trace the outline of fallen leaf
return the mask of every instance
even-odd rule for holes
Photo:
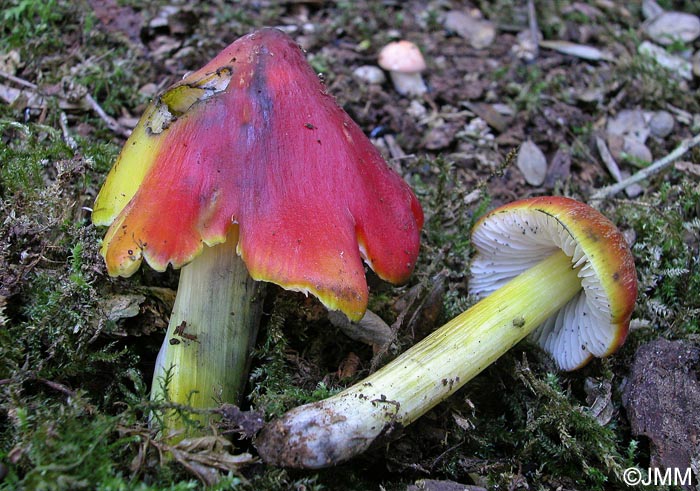
[[[544,154],[535,143],[528,139],[521,146],[518,153],[516,164],[522,173],[527,183],[533,186],[539,186],[543,184],[547,173],[547,160]]]
[[[242,466],[251,464],[257,461],[252,455],[246,452],[239,454],[232,454],[227,450],[233,444],[228,440],[218,435],[211,435],[201,437],[184,439],[174,447],[170,447],[169,450],[174,459],[208,486],[217,484],[221,477],[221,472],[237,472]]]
[[[490,126],[500,133],[504,132],[508,127],[513,118],[507,117],[495,109],[493,105],[485,103],[478,103],[464,102],[463,105],[482,119]]]
[[[591,61],[614,61],[614,56],[610,53],[601,50],[592,46],[584,45],[561,40],[543,40],[539,42],[541,47],[554,50],[558,52]]]
[[[584,381],[584,390],[586,393],[586,401],[589,406],[588,413],[594,417],[601,426],[605,426],[611,421],[615,408],[612,399],[612,387],[610,382],[606,380],[599,380],[589,377]]]
[[[141,305],[145,300],[145,296],[136,294],[119,294],[108,297],[102,302],[101,306],[108,320],[115,321],[120,319],[133,317],[139,314]]]
[[[140,10],[136,10],[132,7],[127,5],[123,6],[116,0],[88,0],[88,4],[92,9],[94,14],[99,20],[108,32],[119,33],[123,34],[132,42],[141,46],[141,40],[140,36],[143,23],[143,19]]]
[[[474,17],[464,12],[454,10],[449,12],[445,15],[444,26],[448,31],[453,31],[463,38],[475,49],[482,49],[488,47],[494,42],[496,35],[496,30],[494,24],[490,21]]]
[[[595,139],[596,146],[601,159],[610,173],[612,175],[616,182],[620,182],[622,178],[619,167],[603,138],[596,136]]]
[[[550,188],[554,187],[557,182],[564,182],[568,180],[570,176],[571,158],[571,152],[567,147],[562,147],[557,150],[549,166],[545,180],[545,185]]]
[[[369,310],[368,309],[362,319],[356,323],[351,322],[341,311],[328,311],[328,317],[331,323],[342,331],[347,336],[352,339],[363,343],[373,347],[375,352],[386,348],[394,339],[394,334],[390,327],[381,317]]]
[[[683,160],[675,163],[674,168],[680,171],[692,174],[700,177],[700,165],[687,161]]]
[[[9,52],[0,54],[0,71],[10,75],[14,75],[19,67],[23,66],[23,65],[19,51],[15,50],[10,50]]]
[[[355,376],[358,370],[361,361],[358,355],[353,352],[349,352],[342,361],[339,366],[337,373],[339,379],[341,380],[349,378]]]

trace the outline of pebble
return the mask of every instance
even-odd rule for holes
[[[628,186],[624,189],[625,194],[630,198],[634,198],[639,196],[644,192],[644,188],[640,184],[636,183]],[[627,179],[631,175],[628,171],[623,171],[621,175],[622,179]]]
[[[685,43],[691,43],[700,36],[700,19],[698,16],[681,12],[665,12],[649,20],[644,29],[647,35],[658,44],[669,45],[677,41]]]
[[[648,147],[633,137],[625,136],[622,143],[622,152],[633,159],[638,161],[651,162],[653,159],[652,154]]]
[[[414,99],[411,102],[407,110],[407,113],[415,118],[415,120],[420,120],[426,116],[428,112],[426,107],[418,100]]]
[[[672,132],[675,122],[673,116],[667,111],[658,111],[654,112],[649,122],[649,127],[651,135],[658,138],[665,138]]]
[[[606,131],[607,135],[632,136],[643,144],[649,135],[649,130],[643,112],[638,109],[627,109],[621,111],[613,118],[607,121]]]
[[[384,73],[382,69],[377,66],[371,65],[364,65],[358,67],[354,69],[353,74],[357,79],[366,83],[370,85],[379,85],[385,82],[386,78]]]
[[[645,162],[651,162],[653,158],[649,149],[646,145],[630,135],[614,135],[608,134],[606,139],[610,153],[615,160],[628,160],[625,156],[631,157],[635,160],[641,160]]]

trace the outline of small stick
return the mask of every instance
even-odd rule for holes
[[[652,164],[629,177],[613,185],[604,187],[598,190],[590,196],[589,200],[602,200],[612,196],[629,186],[645,179],[661,171],[694,147],[700,145],[700,133],[691,138],[684,140],[670,153]]]
[[[118,123],[115,119],[108,115],[95,99],[89,94],[87,94],[83,97],[90,107],[106,124],[110,130],[122,136],[126,137],[130,137],[130,131]],[[40,89],[37,85],[6,72],[0,70],[0,77],[4,78],[16,84],[32,90],[38,91]]]
[[[78,147],[78,145],[74,138],[71,135],[68,127],[68,123],[67,116],[65,112],[61,112],[59,120],[64,140],[71,150],[75,151]]]
[[[104,110],[92,96],[88,93],[83,97],[92,109],[105,123],[110,130],[122,136],[126,137],[130,136],[130,131],[121,125],[113,118],[104,111]]]
[[[29,89],[35,90],[39,87],[37,85],[16,76],[1,70],[0,71],[0,77],[4,78],[10,81]]]
[[[528,0],[527,7],[528,12],[529,28],[531,37],[534,48],[533,56],[537,59],[539,52],[539,44],[538,25],[534,0]]]

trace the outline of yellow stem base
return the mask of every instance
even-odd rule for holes
[[[151,399],[187,405],[197,409],[214,408],[222,402],[237,403],[247,377],[249,354],[255,340],[262,310],[263,286],[249,277],[246,266],[235,251],[238,237],[237,226],[224,243],[211,247],[206,247],[196,259],[182,268],[175,302],[166,336],[158,356],[151,394]],[[165,415],[165,426],[171,429],[183,426],[171,412]],[[196,418],[206,424],[206,417]]]

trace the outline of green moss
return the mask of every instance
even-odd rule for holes
[[[700,234],[700,211],[697,206],[700,201],[700,187],[689,181],[684,180],[677,184],[666,183],[660,184],[659,191],[638,202],[622,204],[617,210],[620,219],[637,233],[633,249],[641,287],[636,315],[649,323],[650,328],[674,337],[683,337],[698,332],[697,314],[700,310],[700,299],[696,293],[700,287],[700,271],[697,252],[700,245],[698,238]]]
[[[576,84],[576,80],[567,80],[567,76],[561,73],[550,74],[541,70],[537,65],[520,65],[514,70],[515,75],[510,82],[505,85],[505,91],[511,105],[531,117],[537,115],[545,106],[552,105],[554,101],[567,100],[570,96],[568,91]]]
[[[73,153],[61,138],[60,132],[49,126],[33,124],[23,124],[3,118],[0,122],[0,172],[0,197],[8,197],[17,192],[33,194],[36,189],[41,187],[42,181],[42,176],[52,162],[72,157]]]
[[[339,391],[330,389],[322,382],[310,387],[300,385],[297,374],[289,362],[287,337],[284,333],[290,330],[295,331],[295,335],[303,334],[304,326],[296,323],[288,323],[287,319],[292,318],[291,314],[297,307],[285,297],[278,297],[270,317],[262,334],[263,338],[253,356],[258,359],[258,365],[252,372],[250,378],[252,389],[249,397],[254,407],[265,412],[268,417],[273,418],[296,406],[326,398]]]
[[[550,489],[558,487],[599,490],[625,489],[620,479],[622,470],[633,464],[636,457],[636,447],[624,439],[624,429],[618,428],[614,421],[602,426],[577,393],[585,379],[581,377],[557,376],[547,370],[547,363],[536,348],[523,345],[528,358],[518,353],[508,353],[471,382],[453,399],[445,413],[460,421],[455,424],[445,426],[449,436],[443,447],[454,449],[452,455],[446,455],[440,466],[440,470],[457,481],[466,474],[479,477],[479,482],[486,481],[493,487],[506,487],[523,478],[536,489]],[[614,397],[610,403],[619,406],[620,400]],[[598,374],[597,380],[611,381]]]
[[[637,105],[649,110],[654,109],[666,109],[669,104],[673,105],[676,101],[683,100],[685,105],[684,109],[691,112],[700,110],[700,103],[694,98],[687,97],[688,93],[680,79],[658,64],[653,58],[637,53],[636,48],[642,41],[635,29],[622,32],[617,36],[617,40],[631,47],[629,56],[624,56],[613,66],[611,77],[627,89],[628,98],[627,103],[629,107]]]
[[[255,477],[246,485],[240,488],[246,491],[275,491],[285,489],[320,491],[324,489],[334,489],[331,487],[327,488],[321,484],[317,482],[318,478],[313,475],[309,476],[302,472],[294,472],[282,469],[271,469],[263,474]]]
[[[3,35],[0,42],[0,50],[7,50],[13,48],[36,48],[40,39],[45,48],[57,48],[60,43],[60,37],[52,34],[56,34],[66,10],[66,5],[53,0],[42,2],[36,2],[32,0],[8,0],[1,15]]]
[[[86,158],[91,160],[93,164],[95,175],[104,176],[110,170],[116,159],[121,149],[122,148],[113,142],[98,141],[92,140],[80,141],[80,146]]]
[[[18,437],[25,444],[21,449],[20,464],[26,464],[30,469],[21,480],[21,485],[27,489],[43,490],[56,489],[89,489],[89,483],[94,482],[94,475],[111,475],[115,473],[115,465],[120,449],[125,447],[125,442],[114,438],[116,420],[102,415],[93,418],[86,410],[86,403],[79,398],[69,405],[36,401],[29,407],[21,407],[15,412]],[[15,474],[8,482],[18,485],[20,481]]]
[[[534,374],[526,364],[518,368],[518,376],[531,392],[526,403],[526,424],[522,427],[518,436],[520,456],[524,461],[541,462],[541,471],[553,475],[567,475],[574,479],[578,485],[583,485],[590,489],[605,489],[606,481],[618,479],[625,467],[613,428],[603,426],[583,408],[577,406],[572,402],[572,398],[562,387],[558,377],[550,373],[541,378]]]

